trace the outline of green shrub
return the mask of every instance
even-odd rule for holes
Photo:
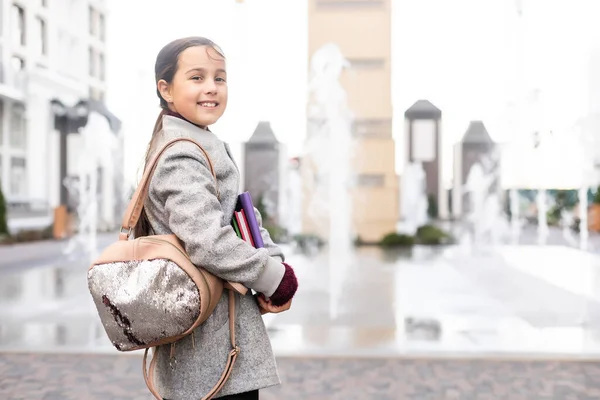
[[[394,233],[390,233],[385,235],[380,242],[380,245],[384,247],[409,247],[415,245],[415,238],[410,235]]]
[[[434,219],[438,217],[438,208],[437,197],[430,193],[427,197],[428,205],[427,214],[430,218],[434,218]]]
[[[54,226],[50,225],[43,229],[29,229],[21,230],[17,232],[13,235],[0,235],[0,244],[11,244],[32,242],[36,241],[53,239],[53,227]]]
[[[561,218],[560,209],[559,211],[558,207],[554,207],[546,213],[546,217],[547,223],[550,226],[558,226],[560,222]]]
[[[416,239],[417,243],[427,245],[433,245],[444,244],[448,243],[452,241],[452,237],[448,233],[437,227],[433,225],[423,225],[417,229],[416,235]]]
[[[306,249],[312,247],[321,248],[326,242],[318,236],[314,234],[297,234],[292,237],[292,241],[301,249]]]
[[[592,203],[595,204],[600,204],[600,186],[598,186],[592,198]]]
[[[269,233],[269,235],[273,241],[273,242],[278,243],[283,243],[287,242],[288,238],[288,234],[286,229],[270,221],[268,221],[262,225]]]
[[[38,241],[43,239],[43,235],[41,230],[21,230],[14,235],[16,242],[27,242]]]

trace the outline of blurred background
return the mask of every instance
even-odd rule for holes
[[[206,36],[221,46],[227,59],[229,102],[225,115],[211,130],[230,145],[241,172],[240,190],[250,192],[267,228],[299,275],[301,286],[291,311],[263,316],[280,366],[283,385],[263,391],[266,399],[590,399],[599,397],[600,311],[600,30],[596,27],[600,4],[597,0],[183,0],[149,2],[106,0],[1,0],[0,15],[0,396],[10,399],[107,398],[150,398],[139,370],[140,353],[119,354],[108,341],[87,288],[86,269],[104,247],[116,240],[122,216],[141,175],[145,153],[159,109],[153,67],[158,51],[171,40],[186,36]]]

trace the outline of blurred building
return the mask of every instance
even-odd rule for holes
[[[277,139],[268,121],[261,121],[248,141],[244,145],[244,190],[250,192],[256,207],[261,200],[266,210],[275,223],[279,223],[285,196],[283,185],[285,170],[285,149]]]
[[[395,145],[392,136],[391,75],[391,0],[310,0],[308,15],[308,45],[309,57],[326,44],[333,43],[339,47],[351,67],[343,72],[340,81],[347,95],[348,106],[354,117],[352,132],[355,150],[352,161],[354,184],[351,190],[352,218],[353,232],[348,233],[365,241],[378,241],[386,234],[395,231],[398,214],[398,178],[395,171]],[[305,192],[302,228],[305,233],[315,233],[327,239],[328,229],[318,229],[319,224],[311,220],[309,209],[311,193]],[[302,162],[303,169],[310,164],[310,155],[308,151]],[[303,180],[314,180],[310,173],[303,173]],[[308,127],[316,124],[309,122]]]
[[[0,175],[3,191],[9,206],[9,225],[12,229],[37,228],[49,225],[52,221],[52,211],[58,205],[60,188],[59,175],[60,154],[58,134],[55,130],[50,100],[57,99],[69,107],[82,99],[91,99],[103,101],[106,90],[105,72],[106,54],[106,2],[102,0],[67,1],[38,0],[34,1],[5,1],[0,3],[1,26],[0,40]],[[76,179],[77,171],[72,158],[79,154],[80,142],[78,135],[69,135],[68,143],[69,165],[69,176]],[[100,185],[104,190],[101,197],[112,204],[116,202],[113,177],[105,173],[101,176],[107,181]],[[100,216],[107,225],[112,225],[114,217],[110,206],[106,206],[106,212],[100,211]],[[118,134],[106,139],[118,146],[121,140]],[[111,163],[119,162],[119,157],[116,153]],[[114,173],[123,170],[119,164]]]
[[[405,157],[406,163],[421,162],[425,175],[425,190],[431,209],[435,211],[433,216],[445,220],[448,216],[448,196],[443,184],[442,171],[443,161],[441,121],[442,115],[441,110],[427,100],[419,100],[405,111]]]

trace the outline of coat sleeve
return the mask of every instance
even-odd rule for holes
[[[276,290],[284,275],[285,267],[278,259],[270,257],[268,249],[257,249],[240,239],[229,224],[222,224],[224,217],[217,194],[214,178],[210,172],[206,158],[194,144],[184,142],[175,144],[162,155],[151,182],[150,194],[162,202],[170,230],[183,242],[185,249],[194,264],[203,268],[224,280],[241,283],[248,287],[269,297]]]
[[[254,211],[260,228],[260,232],[264,243],[264,247],[268,250],[270,256],[273,257],[282,262],[285,261],[285,257],[280,247],[275,244],[270,236],[268,230],[263,227],[262,216],[257,208],[255,206]]]

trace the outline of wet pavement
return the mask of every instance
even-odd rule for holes
[[[566,246],[523,245],[471,248],[464,246],[416,247],[410,251],[387,251],[366,247],[347,254],[299,254],[285,247],[288,260],[297,270],[301,286],[290,312],[265,316],[285,385],[265,391],[264,399],[388,399],[577,399],[600,398],[598,378],[600,355],[600,255]],[[86,287],[86,257],[62,258],[55,242],[33,247],[0,249],[0,398],[16,399],[101,398],[122,399],[149,398],[141,376],[139,353],[122,355],[108,342]]]
[[[361,248],[351,254],[332,257],[325,252],[311,256],[288,251],[288,260],[296,269],[301,285],[291,310],[285,313],[265,316],[276,353],[283,356],[329,355],[364,356],[445,355],[457,356],[490,355],[549,356],[594,358],[600,355],[600,255],[563,246],[504,246],[476,249],[457,246],[445,247],[417,247],[410,251],[383,251],[377,248]],[[87,288],[86,277],[87,263],[65,260],[61,263],[33,268],[0,270],[0,351],[116,353],[104,334]]]
[[[464,400],[594,400],[600,398],[600,363],[592,362],[497,360],[487,360],[368,358],[330,358],[284,357],[277,360],[283,384],[261,391],[261,400]],[[68,355],[0,355],[0,398],[8,400],[97,400],[103,399],[120,400],[146,400],[151,398],[141,375],[141,360],[138,356]]]

